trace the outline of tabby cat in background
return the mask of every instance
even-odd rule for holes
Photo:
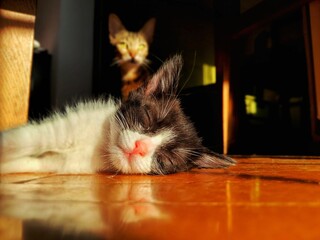
[[[116,54],[115,61],[120,68],[121,72],[122,84],[121,91],[122,99],[126,100],[128,96],[130,91],[134,90],[141,86],[150,76],[148,69],[148,64],[151,62],[147,58],[149,54],[149,47],[153,39],[155,25],[156,21],[155,18],[149,19],[140,30],[136,32],[128,31],[124,26],[119,18],[116,14],[111,13],[109,16],[109,36],[110,42],[116,49]]]

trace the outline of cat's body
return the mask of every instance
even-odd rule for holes
[[[0,169],[1,173],[20,172],[39,172],[82,173],[108,172],[130,174],[165,174],[186,171],[194,167],[207,168],[226,167],[235,163],[232,159],[212,152],[203,146],[191,122],[183,113],[176,95],[178,83],[178,77],[181,67],[181,60],[180,56],[175,56],[161,67],[156,74],[141,87],[135,91],[130,93],[127,101],[123,102],[111,99],[107,100],[96,100],[78,103],[75,107],[68,107],[64,113],[55,113],[50,117],[38,123],[31,123],[16,129],[6,131],[1,134]]]
[[[34,122],[22,127],[3,132],[1,138],[1,172],[44,172],[77,173],[92,173],[98,171],[102,168],[101,163],[95,156],[99,144],[103,139],[103,134],[107,125],[117,110],[117,105],[115,101],[111,99],[106,102],[102,100],[91,101],[80,103],[74,107],[68,107],[64,113],[55,113],[50,117],[38,123]]]
[[[109,37],[110,43],[114,46],[116,50],[116,54],[115,61],[120,68],[122,85],[121,91],[122,99],[125,100],[127,99],[129,92],[135,90],[141,86],[150,76],[148,69],[149,60],[148,59],[149,51],[149,47],[152,41],[154,32],[155,24],[155,19],[153,18],[147,21],[144,25],[140,30],[136,32],[128,31],[123,25],[121,21],[118,16],[114,14],[109,14]]]

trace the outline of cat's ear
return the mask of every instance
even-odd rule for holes
[[[233,159],[225,155],[213,152],[206,148],[194,162],[194,165],[198,168],[225,168],[236,164],[236,161]]]
[[[139,32],[141,34],[145,37],[146,41],[150,44],[153,40],[153,37],[155,28],[156,20],[155,18],[152,18],[148,20],[144,25]]]
[[[175,95],[177,90],[179,81],[179,77],[182,67],[183,63],[182,56],[180,55],[174,55],[174,56],[170,58],[166,61],[164,63],[159,69],[152,77],[151,79],[147,81],[147,83],[144,87],[144,94],[148,96],[153,95],[151,96],[166,95]]]
[[[109,37],[111,42],[113,42],[115,35],[121,31],[126,30],[126,29],[122,23],[120,19],[116,14],[112,13],[109,16],[108,27],[109,25]]]

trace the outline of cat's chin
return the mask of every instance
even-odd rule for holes
[[[134,156],[128,157],[125,153],[121,153],[117,159],[113,162],[113,166],[120,172],[124,174],[148,174],[151,172],[151,168],[152,158],[149,156],[142,157],[138,156]]]
[[[143,64],[143,63],[144,62],[140,61],[134,59],[131,59],[124,61],[125,64],[133,66],[139,66]]]
[[[133,59],[128,60],[130,63],[135,64],[140,64],[140,62],[135,59],[131,58]]]
[[[126,64],[137,65],[141,65],[147,60],[143,57],[141,57],[137,56],[133,57],[127,56],[129,57],[124,57],[118,61],[121,64]]]
[[[130,156],[126,153],[118,146],[113,146],[111,152],[113,153],[108,152],[103,155],[107,156],[107,157],[104,162],[104,167],[103,168],[105,172],[119,173],[126,174],[148,174],[151,172],[152,160],[152,155],[150,154],[144,156],[136,155],[132,155]]]

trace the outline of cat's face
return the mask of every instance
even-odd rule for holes
[[[106,154],[113,171],[129,174],[166,174],[189,170],[194,167],[204,167],[208,168],[225,167],[235,163],[233,160],[212,152],[203,146],[191,122],[184,114],[180,106],[180,102],[176,96],[178,81],[178,77],[182,63],[181,57],[175,56],[164,64],[154,76],[143,86],[136,91],[131,92],[127,101],[121,104],[115,118],[113,124],[109,125],[108,133],[111,139],[107,144],[107,150]]]
[[[147,57],[149,53],[149,46],[152,40],[154,31],[155,23],[155,19],[151,19],[147,21],[140,31],[136,32],[132,32],[127,30],[123,25],[119,18],[114,14],[109,14],[109,35],[110,43],[115,46],[118,53],[115,60],[118,64],[129,63],[140,65],[148,63]]]
[[[137,33],[125,31],[122,31],[117,34],[116,34],[114,38],[113,43],[116,48],[118,53],[117,58],[118,63],[120,64],[124,62],[128,62],[133,63],[140,65],[144,63],[148,63],[146,61],[149,51],[149,46],[143,35]]]

